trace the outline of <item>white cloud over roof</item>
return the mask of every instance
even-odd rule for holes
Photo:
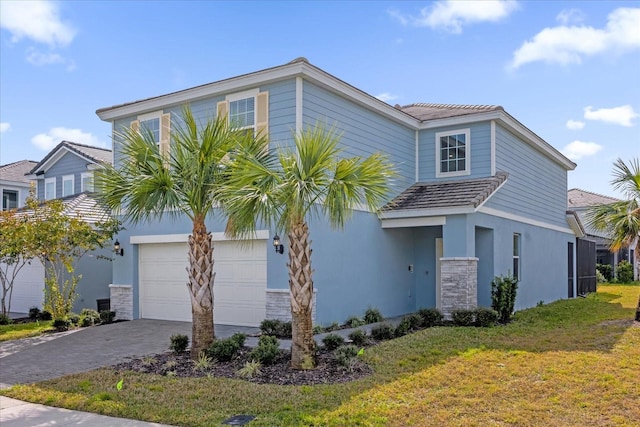
[[[634,111],[632,105],[624,105],[619,107],[609,108],[593,109],[592,105],[584,108],[584,118],[588,120],[600,121],[627,127],[631,127],[634,126],[633,119],[640,116],[639,114]]]
[[[567,145],[561,150],[563,154],[567,157],[572,160],[577,160],[581,158],[593,155],[599,152],[603,147],[597,143],[591,142],[585,142],[577,140],[572,142]]]
[[[585,124],[584,122],[573,120],[572,121],[571,119],[566,122],[566,127],[571,130],[579,130],[584,128]]]
[[[429,27],[433,29],[438,29],[457,34],[462,33],[463,26],[480,22],[496,22],[506,17],[511,13],[518,8],[517,2],[512,0],[462,1],[443,0],[435,2],[432,6],[421,9],[420,14],[417,16],[402,14],[395,10],[389,11],[389,14],[403,25],[409,25],[421,27]]]
[[[24,38],[51,46],[65,46],[71,43],[76,35],[76,31],[70,24],[63,22],[60,18],[57,4],[52,2],[39,0],[35,1],[0,1],[0,27],[10,32],[12,36],[12,42],[17,42]]]
[[[384,102],[387,102],[392,101],[399,98],[397,96],[387,92],[385,92],[374,96],[378,99]]]
[[[46,133],[41,133],[34,136],[31,140],[32,143],[39,148],[47,151],[53,148],[63,140],[88,145],[106,148],[106,145],[95,136],[90,133],[84,132],[80,129],[73,129],[62,127],[54,127]]]
[[[578,26],[571,26],[563,25],[551,28],[545,28],[515,51],[509,67],[514,70],[526,64],[539,61],[564,65],[581,63],[584,57],[606,53],[621,53],[640,48],[640,8],[618,8],[609,14],[606,27],[599,29],[584,25]],[[558,19],[568,22],[570,17],[566,16]]]

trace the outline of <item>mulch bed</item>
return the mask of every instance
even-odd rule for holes
[[[212,362],[208,368],[198,369],[195,363],[191,360],[188,352],[180,354],[169,352],[135,359],[112,366],[117,371],[132,371],[166,376],[187,377],[220,377],[240,379],[262,384],[297,385],[329,384],[342,383],[359,379],[371,375],[374,371],[357,357],[350,368],[346,368],[338,364],[333,353],[322,350],[318,353],[316,369],[310,370],[293,370],[290,366],[290,352],[282,349],[274,364],[270,365],[264,365],[260,368],[261,373],[249,379],[240,377],[237,373],[249,360],[250,348],[243,347],[236,358],[229,362]]]

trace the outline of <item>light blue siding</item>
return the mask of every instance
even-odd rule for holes
[[[419,131],[419,181],[448,180],[459,180],[490,176],[491,174],[491,127],[489,122],[484,122],[466,125],[452,126]],[[470,129],[470,148],[471,154],[470,175],[451,177],[436,178],[436,133],[447,131],[462,130],[464,129]]]
[[[37,188],[37,194],[39,199],[44,199],[44,187],[46,178],[56,178],[56,198],[62,197],[63,192],[62,183],[62,176],[73,175],[74,177],[74,194],[81,193],[81,174],[88,171],[87,166],[92,163],[72,153],[67,152],[46,171],[44,175],[38,177]]]
[[[489,199],[485,206],[558,226],[566,228],[567,173],[564,168],[519,139],[500,125],[496,125],[496,170],[509,172],[509,178],[505,185]]]
[[[76,266],[74,274],[81,276],[76,290],[78,296],[73,305],[73,311],[78,314],[84,308],[97,309],[96,300],[110,298],[110,293],[109,284],[112,283],[112,259],[114,256],[110,246],[103,249],[99,249],[86,254],[79,260]]]
[[[442,227],[438,226],[436,227],[421,227],[410,229],[411,233],[414,237],[415,259],[414,270],[416,293],[416,304],[415,309],[434,307],[436,306],[436,256],[435,252],[436,238],[442,238]]]
[[[312,126],[319,122],[331,126],[335,125],[338,131],[342,133],[341,143],[345,157],[358,156],[366,157],[376,152],[386,153],[397,169],[398,176],[394,193],[399,193],[415,182],[415,131],[403,125],[381,116],[349,100],[339,96],[305,80],[303,88],[303,127]]]

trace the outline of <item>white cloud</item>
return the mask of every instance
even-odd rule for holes
[[[61,21],[57,4],[49,1],[36,0],[38,1],[4,1],[0,2],[0,27],[10,32],[12,36],[12,42],[17,42],[24,38],[51,46],[65,46],[71,43],[76,34],[76,30],[69,24]]]
[[[435,2],[432,6],[421,9],[419,16],[404,15],[395,10],[389,10],[389,15],[399,21],[401,25],[405,26],[409,25],[421,27],[429,27],[433,29],[441,29],[456,34],[462,33],[463,26],[474,23],[481,22],[496,22],[506,17],[512,12],[516,10],[518,6],[515,0],[458,1],[450,0],[441,0]]]
[[[634,111],[632,105],[623,105],[623,106],[611,108],[605,108],[594,110],[592,106],[585,107],[584,112],[584,118],[588,120],[595,120],[627,127],[631,127],[635,125],[632,123],[633,119],[640,115]]]
[[[37,66],[41,66],[65,62],[64,58],[60,55],[56,53],[48,52],[50,53],[42,53],[32,48],[28,48],[26,54],[26,60],[30,63]]]
[[[385,92],[375,96],[378,99],[384,102],[387,102],[392,101],[398,98],[398,96],[390,94],[391,93]]]
[[[584,128],[585,124],[584,122],[573,120],[568,120],[566,123],[566,127],[571,130],[579,130]]]
[[[581,10],[577,9],[565,9],[556,16],[556,20],[562,25],[575,24],[579,24],[584,20],[585,16]]]
[[[606,28],[598,29],[588,26],[569,26],[563,25],[552,28],[546,28],[534,36],[532,40],[525,42],[519,49],[514,52],[509,68],[516,69],[525,64],[540,61],[564,65],[581,63],[583,57],[609,52],[620,53],[640,48],[640,8],[619,8],[609,14]]]
[[[6,122],[2,122],[1,124],[0,122],[0,133],[3,133],[9,130],[10,128],[10,123]]]
[[[577,160],[581,158],[593,155],[599,152],[603,147],[600,145],[593,142],[585,142],[577,140],[565,146],[562,150],[562,152],[564,155],[572,160]]]
[[[106,147],[106,144],[93,135],[85,132],[79,129],[71,129],[63,127],[54,127],[46,133],[42,133],[34,136],[31,141],[34,145],[43,150],[50,150],[62,141],[64,140],[77,143],[95,146]]]

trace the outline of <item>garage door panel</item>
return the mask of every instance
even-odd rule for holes
[[[266,241],[258,241],[251,246],[230,242],[214,242],[214,270],[216,274],[214,284],[214,322],[222,324],[231,324],[251,326],[258,326],[266,314]],[[140,284],[140,316],[146,318],[187,321],[191,321],[191,304],[187,287],[188,245],[184,243],[171,243],[169,244],[144,244],[140,246],[139,258]]]
[[[34,306],[42,308],[44,297],[44,281],[45,271],[44,267],[40,261],[33,258],[30,262],[24,265],[14,280],[13,291],[11,302],[11,311],[19,313],[28,313],[29,309]]]

